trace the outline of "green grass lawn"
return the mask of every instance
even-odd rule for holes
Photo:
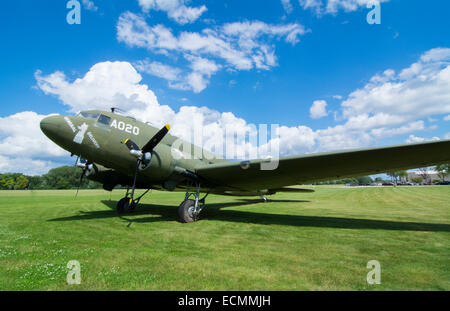
[[[424,187],[342,188],[316,187],[316,193],[280,194],[270,197],[272,202],[260,203],[250,199],[214,196],[208,196],[206,209],[200,222],[185,224],[177,222],[177,208],[183,198],[184,193],[153,192],[144,198],[135,213],[119,217],[113,209],[124,191],[85,190],[74,199],[75,191],[0,191],[0,290],[450,290],[450,187],[444,186]],[[68,260],[78,260],[81,265],[81,285],[68,285],[66,281]],[[378,260],[381,265],[381,285],[368,285],[365,278],[369,270],[366,266],[369,260]]]

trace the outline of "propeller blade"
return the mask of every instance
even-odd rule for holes
[[[76,193],[75,198],[77,197],[80,187],[82,183],[83,177],[85,176],[87,169],[87,165],[82,171],[82,175],[81,173],[80,178]]]
[[[128,138],[129,139],[126,139],[124,143],[125,143],[125,144],[128,148],[130,150],[140,150],[140,149],[137,144],[132,141],[132,140]]]
[[[77,166],[82,168],[82,173],[81,173],[79,182],[76,193],[75,197],[77,197],[78,193],[82,183],[84,177],[87,176],[88,171],[90,174],[92,169],[95,171],[96,174],[98,171],[98,169],[95,164],[92,163],[85,159],[81,158],[79,159],[79,163],[77,163]]]
[[[77,156],[74,166],[76,167],[78,163],[79,159],[79,156]]]
[[[168,124],[166,124],[163,128],[156,133],[142,149],[142,152],[145,153],[152,151],[160,142],[168,132],[170,129],[170,125]]]

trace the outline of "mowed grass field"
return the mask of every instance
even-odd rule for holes
[[[271,202],[261,203],[252,199],[214,196],[207,197],[208,206],[200,222],[185,224],[177,222],[177,208],[184,197],[184,193],[152,192],[144,198],[141,205],[134,213],[118,217],[114,209],[116,201],[123,196],[123,191],[84,190],[74,199],[75,191],[0,191],[0,290],[450,290],[450,187],[443,186],[399,187],[347,188],[315,187],[316,193],[280,194],[270,197]],[[68,260],[78,260],[81,265],[81,285],[68,285],[66,281]],[[368,285],[366,277],[369,270],[366,266],[369,260],[378,260],[381,265],[381,285]]]

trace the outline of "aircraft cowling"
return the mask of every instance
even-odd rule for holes
[[[90,164],[88,164],[88,168],[86,172],[86,177],[89,177],[98,173],[99,169],[97,165],[94,163]]]
[[[98,182],[102,184],[104,189],[110,191],[118,184],[122,183],[126,180],[126,176],[117,172],[113,170],[102,166],[98,164],[93,163],[94,169],[88,170],[86,174],[86,178]]]
[[[161,144],[156,147],[154,151],[151,152],[151,160],[147,163],[144,162],[144,165],[140,165],[139,169],[140,171],[140,175],[143,175],[155,181],[163,181],[173,173],[175,164],[173,158],[171,154],[171,149],[169,146]]]

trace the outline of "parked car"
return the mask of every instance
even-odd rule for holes
[[[436,183],[436,185],[450,185],[450,181],[444,181]]]
[[[393,186],[395,185],[391,182],[386,182],[382,183],[382,186]]]

